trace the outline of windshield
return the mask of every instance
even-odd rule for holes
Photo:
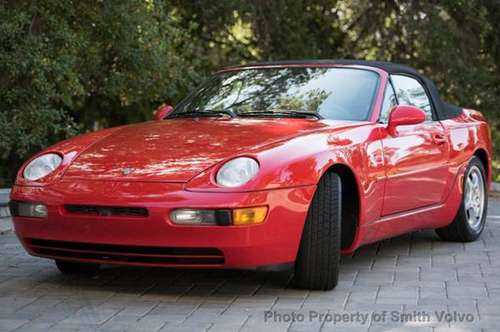
[[[312,115],[327,119],[364,121],[369,119],[378,81],[378,74],[368,70],[344,68],[323,68],[290,67],[286,68],[261,68],[224,72],[217,74],[196,92],[187,98],[177,106],[171,116],[208,115],[254,116],[276,115],[283,116],[305,116]]]

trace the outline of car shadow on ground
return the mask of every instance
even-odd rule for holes
[[[232,296],[261,294],[269,289],[287,292],[294,292],[293,270],[282,272],[272,272],[253,270],[219,270],[152,268],[106,265],[95,275],[63,275],[58,272],[54,264],[44,261],[42,270],[36,271],[35,279],[44,290],[52,288],[51,295],[69,292],[84,293],[98,293],[104,296],[113,293],[118,293],[122,295],[141,296],[145,299],[155,298],[160,299],[168,298],[175,299],[192,297],[197,299],[201,296]],[[342,256],[341,261],[339,284],[345,286],[353,285],[357,274],[361,271],[395,271],[398,267],[398,262],[401,257],[429,256],[431,250],[439,249],[442,254],[453,253],[461,244],[441,242],[432,231],[422,231],[386,240],[362,247],[352,254]]]

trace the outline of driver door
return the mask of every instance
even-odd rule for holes
[[[411,105],[423,109],[427,115],[426,122],[416,125],[398,126],[396,130],[392,133],[387,132],[382,141],[386,174],[386,183],[382,214],[384,216],[413,210],[438,204],[443,201],[448,177],[448,165],[449,145],[444,128],[439,121],[434,119],[430,100],[423,86],[415,78],[402,75],[392,75],[391,80],[394,85],[388,84],[385,98],[392,99],[392,104]],[[381,121],[387,123],[391,107],[382,109]],[[388,105],[384,101],[384,106]]]

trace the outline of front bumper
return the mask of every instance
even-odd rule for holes
[[[46,187],[32,187],[14,186],[11,195],[11,200],[44,203],[48,208],[48,217],[44,219],[21,217],[14,217],[15,231],[27,251],[32,255],[50,258],[114,264],[209,268],[253,268],[285,264],[295,261],[307,211],[316,186],[310,186],[244,193],[213,193],[186,191],[181,183],[160,183],[89,181],[67,182],[61,181]],[[171,210],[177,208],[232,208],[266,205],[269,209],[265,222],[257,225],[243,226],[181,226],[172,224],[169,218]],[[147,208],[148,216],[103,216],[72,213],[65,209],[65,205],[78,205]]]

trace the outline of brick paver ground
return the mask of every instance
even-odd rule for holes
[[[87,277],[61,276],[51,261],[27,256],[13,234],[0,235],[0,331],[148,331],[402,331],[500,331],[500,200],[492,199],[487,227],[479,241],[468,244],[440,242],[432,231],[414,233],[362,248],[353,255],[343,257],[342,271],[338,287],[333,291],[325,292],[291,289],[289,274],[273,274],[261,272],[151,269],[141,268],[105,267],[99,275]]]

